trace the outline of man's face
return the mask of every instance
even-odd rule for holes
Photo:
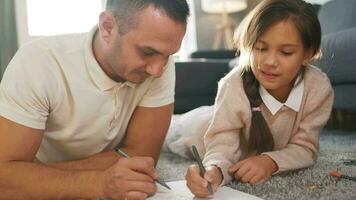
[[[125,34],[121,36],[118,32],[120,28],[120,22],[119,20],[114,29],[112,39],[108,42],[104,52],[104,66],[102,63],[102,67],[107,74],[114,80],[119,82],[128,81],[135,83],[141,83],[149,77],[152,76],[156,78],[161,76],[168,61],[169,56],[175,53],[179,50],[186,28],[185,24],[176,22],[167,16],[165,13],[150,6],[142,11],[138,16],[138,21],[137,26],[131,29]]]

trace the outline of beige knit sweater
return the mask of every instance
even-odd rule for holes
[[[262,103],[261,110],[269,126],[275,142],[275,150],[263,153],[268,155],[278,164],[278,173],[288,170],[300,169],[313,165],[317,157],[319,141],[319,133],[328,120],[332,108],[333,100],[333,91],[327,76],[314,66],[308,66],[305,72],[304,81],[304,92],[299,113],[285,106],[274,115],[271,114],[267,107]],[[253,152],[247,152],[247,143],[251,121],[251,108],[247,97],[244,91],[241,76],[241,68],[237,67],[224,77],[219,83],[218,93],[215,101],[213,118],[204,138],[205,154],[203,162],[205,166],[212,165],[216,165],[220,167],[223,173],[224,179],[222,184],[228,183],[232,178],[227,171],[229,166],[253,154]]]

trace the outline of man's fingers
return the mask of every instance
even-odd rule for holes
[[[129,172],[122,172],[127,174],[125,175],[127,175],[125,179],[128,181],[139,181],[152,183],[156,181],[150,176],[146,174],[136,171],[127,171]]]
[[[136,191],[131,191],[126,194],[126,198],[124,199],[129,200],[144,200],[149,196],[145,193]]]
[[[127,183],[127,192],[140,192],[144,193],[148,195],[149,194],[153,194],[157,191],[157,187],[155,183],[151,183],[140,181],[131,181]]]
[[[122,158],[118,160],[118,165],[124,165],[133,170],[136,171],[146,174],[150,176],[154,179],[155,179],[159,176],[158,175],[154,166],[154,161],[152,158],[148,157],[133,157],[131,158]]]

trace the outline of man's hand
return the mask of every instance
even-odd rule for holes
[[[234,174],[235,179],[247,183],[254,184],[263,183],[269,180],[270,179],[272,174],[277,171],[278,167],[277,165],[269,156],[265,155],[257,155],[259,156],[254,156],[238,162],[235,164],[229,167],[228,171],[230,172],[228,173]]]
[[[120,158],[114,165],[104,172],[104,178],[102,187],[103,195],[106,198],[122,200],[128,200],[132,199],[139,200],[144,200],[149,196],[155,193],[157,189],[155,182],[158,176],[156,171],[154,167],[154,162],[153,158],[147,157],[133,157],[131,158]]]
[[[209,193],[207,187],[208,186],[208,182],[211,183],[214,192],[215,192],[222,181],[222,174],[220,170],[217,166],[211,166],[207,167],[206,172],[204,175],[204,178],[200,176],[200,171],[198,165],[191,165],[188,169],[186,174],[187,186],[196,197],[203,198],[209,196]]]

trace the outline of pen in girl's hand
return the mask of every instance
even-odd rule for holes
[[[197,150],[196,146],[194,145],[192,145],[192,147],[193,155],[198,164],[200,170],[200,174],[203,178],[205,173],[206,172],[204,166],[203,167],[202,161]],[[208,184],[207,188],[209,192],[210,195],[213,195],[213,192],[212,187],[209,181]]]

